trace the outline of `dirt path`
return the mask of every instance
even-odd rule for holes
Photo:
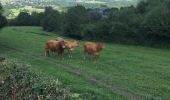
[[[108,90],[109,90],[113,93],[120,95],[121,95],[130,99],[131,100],[141,100],[142,98],[142,97],[135,95],[137,94],[132,93],[129,91],[117,86],[113,84],[109,84],[109,83],[104,81],[104,80],[97,79],[94,74],[91,73],[84,69],[78,69],[73,66],[72,66],[68,64],[61,63],[60,61],[57,61],[51,58],[48,58],[48,63],[55,64],[55,65],[59,65],[66,71],[70,73],[78,76],[81,77],[90,82],[96,83],[98,86],[103,87]],[[16,52],[18,52],[22,54],[23,55],[36,60],[42,61],[43,60],[39,58],[45,57],[43,56],[37,55],[26,52],[20,49],[18,49],[6,46],[7,45],[2,45],[1,43],[1,46],[7,49],[12,50]]]

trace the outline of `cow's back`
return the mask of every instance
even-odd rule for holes
[[[95,43],[90,42],[86,42],[84,45],[84,51],[88,53],[93,54],[97,51],[97,47]]]
[[[76,41],[67,41],[66,43],[65,41],[65,46],[68,48],[73,48],[79,46],[79,43]]]
[[[85,42],[85,45],[95,45],[95,43],[93,42]]]
[[[51,49],[49,50],[56,51],[58,48],[59,50],[59,41],[53,40],[49,40],[48,42],[47,40],[46,47],[46,48]]]

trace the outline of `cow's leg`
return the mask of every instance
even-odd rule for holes
[[[98,55],[94,55],[94,63],[96,64],[99,58],[99,55],[97,54]]]
[[[55,51],[51,51],[53,55],[55,52]]]
[[[55,54],[56,52],[56,50],[54,48],[51,52],[53,53],[51,54]]]
[[[61,59],[62,57],[62,56],[61,52],[57,52],[57,54]]]
[[[48,57],[49,55],[49,51],[46,47],[45,52],[45,56]]]
[[[70,49],[70,56],[72,59],[72,49]]]
[[[64,59],[64,51],[61,51],[60,54],[61,59]]]
[[[71,57],[71,53],[70,48],[66,49],[68,50],[68,55],[70,59]]]
[[[64,59],[64,53],[61,53],[61,59]]]

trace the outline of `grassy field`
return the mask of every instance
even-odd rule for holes
[[[74,49],[73,58],[69,59],[67,54],[64,55],[64,60],[62,60],[55,54],[48,58],[44,57],[44,43],[49,39],[54,39],[59,35],[52,33],[45,32],[39,27],[8,27],[3,29],[0,33],[0,55],[5,56],[11,59],[15,59],[21,62],[26,64],[30,64],[33,71],[41,72],[45,74],[60,80],[64,85],[68,87],[73,91],[82,94],[85,99],[90,100],[128,100],[126,99],[137,100],[143,99],[152,100],[169,100],[170,98],[170,50],[163,49],[159,49],[144,47],[113,44],[106,44],[106,47],[101,53],[100,59],[98,64],[94,64],[91,57],[85,60],[83,58],[83,46],[84,41],[81,41],[81,46]],[[65,39],[70,40],[69,37]]]

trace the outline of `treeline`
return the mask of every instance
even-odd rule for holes
[[[12,26],[40,26],[41,25],[41,21],[43,17],[44,14],[42,13],[33,12],[30,14],[27,12],[20,12],[20,14],[14,19],[10,19],[9,21],[9,25]]]
[[[50,7],[45,8],[45,12],[39,14],[35,17],[36,14],[30,14],[29,17],[33,19],[26,18],[28,17],[23,17],[23,12],[15,19],[18,24],[16,25],[38,25],[42,26],[44,30],[49,31],[57,31],[57,32],[62,34],[63,35],[80,39],[85,39],[105,41],[111,42],[124,43],[132,44],[149,45],[154,46],[159,45],[167,46],[170,42],[170,1],[168,0],[144,0],[146,1],[141,1],[136,7],[132,6],[126,7],[121,7],[120,9],[116,8],[102,8],[104,7],[97,9],[87,9],[84,7],[80,5],[78,5],[74,7],[70,7],[67,12],[59,12],[55,10]],[[37,24],[29,24],[32,22],[37,22]]]

